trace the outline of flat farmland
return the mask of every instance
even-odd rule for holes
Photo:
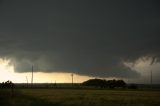
[[[90,106],[88,105],[97,106],[159,106],[160,104],[160,92],[158,91],[129,91],[111,90],[83,90],[65,89],[25,89],[20,91],[22,92],[22,93],[29,96],[33,96],[33,97],[42,99],[54,103],[64,106]]]
[[[1,97],[0,95],[1,102],[1,106],[27,106],[160,106],[160,91],[151,91],[141,90],[137,91],[125,90],[95,90],[67,89],[18,89],[14,91],[14,96],[12,97],[7,97],[3,98],[3,96],[5,92],[1,90]],[[9,93],[6,95],[10,95]]]

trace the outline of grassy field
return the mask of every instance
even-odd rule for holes
[[[5,95],[6,91],[5,92],[1,90],[0,97],[1,103],[0,105],[3,106],[23,106],[70,106],[116,106],[159,106],[160,104],[160,91],[139,91],[119,90],[83,90],[65,89],[20,89],[16,91],[15,90],[13,98],[9,92],[8,90],[8,93],[6,97],[5,97],[1,95]],[[5,104],[6,102],[10,104],[7,105]]]

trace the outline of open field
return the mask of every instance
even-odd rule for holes
[[[16,106],[63,106],[90,106],[88,105],[97,106],[159,106],[160,104],[160,91],[145,91],[147,90],[142,91],[120,90],[93,90],[67,89],[18,89],[14,91],[14,95],[12,97],[10,93],[10,91],[8,91],[0,89],[0,100],[1,106],[9,106],[7,105]]]

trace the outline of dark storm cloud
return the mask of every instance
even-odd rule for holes
[[[7,58],[11,60],[11,65],[13,63],[17,72],[24,72],[29,71],[32,64],[36,64],[34,65],[44,72],[72,72],[85,75],[107,77],[135,77],[140,76],[140,74],[124,65],[123,62],[134,62],[138,59],[145,56],[148,57],[154,57],[154,59],[158,61],[160,56],[160,36],[160,30],[159,32],[160,24],[159,1],[150,1],[146,0],[144,1],[110,0],[112,1],[78,0],[66,0],[48,1],[34,0],[30,1],[26,0],[21,0],[9,1],[0,2],[0,39],[0,56],[3,58]]]

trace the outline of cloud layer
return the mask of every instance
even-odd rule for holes
[[[71,1],[62,0],[52,1],[30,1],[26,0],[26,1],[17,0],[15,1],[0,1],[0,8],[0,57],[3,58],[8,58],[15,67],[15,72],[26,72],[31,70],[31,65],[33,64],[38,67],[38,71],[49,72],[71,72],[84,75],[106,77],[137,77],[141,74],[123,64],[125,62],[131,62],[133,63],[140,58],[145,57],[153,57],[158,63],[160,55],[160,29],[159,31],[160,25],[159,1],[122,1],[117,0],[115,1],[97,1],[99,0]]]

